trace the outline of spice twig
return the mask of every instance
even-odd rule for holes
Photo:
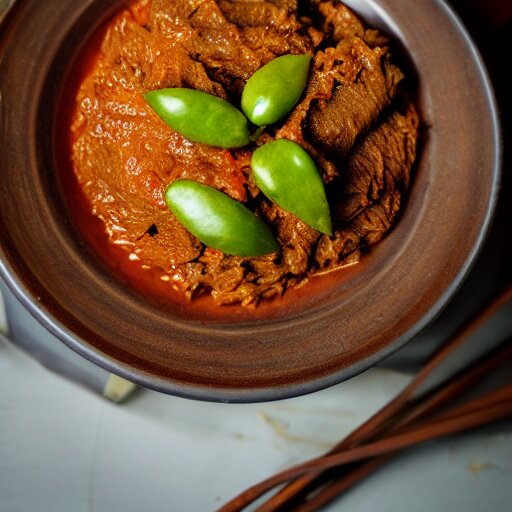
[[[470,321],[450,340],[442,346],[426,364],[406,388],[389,403],[362,425],[339,443],[324,456],[303,465],[303,471],[293,468],[298,471],[297,475],[288,473],[288,478],[279,482],[292,481],[258,508],[258,512],[268,512],[277,510],[287,504],[319,481],[319,477],[329,475],[323,471],[329,467],[337,467],[322,463],[315,467],[315,461],[335,461],[337,455],[344,456],[353,452],[360,444],[374,440],[383,433],[394,432],[393,427],[412,425],[415,419],[419,419],[461,393],[476,380],[503,361],[503,354],[492,356],[454,379],[445,387],[423,400],[417,400],[422,386],[437,367],[441,364],[507,302],[512,299],[512,286],[509,287]],[[339,483],[330,484],[316,496],[318,502],[330,495],[335,496],[335,484],[341,492],[387,460],[389,455],[362,465],[341,477]],[[254,486],[221,508],[221,512],[231,512],[242,509],[266,491],[255,494],[259,486]],[[297,510],[311,510],[306,504]],[[510,355],[510,347],[504,351]],[[257,485],[267,484],[271,479]],[[453,419],[445,417],[445,422]],[[487,417],[479,416],[487,421]],[[459,421],[461,417],[453,420]]]
[[[320,492],[304,503],[294,508],[294,512],[313,512],[324,506],[366,476],[377,469],[385,463],[392,457],[388,454],[376,458],[364,463],[342,477],[328,485]],[[481,412],[497,405],[502,405],[509,404],[512,399],[512,384],[478,399],[472,401],[448,412],[442,416],[443,420],[451,419],[456,420],[466,414]],[[440,420],[437,420],[429,424],[434,425]],[[423,427],[428,428],[428,423]]]
[[[499,366],[512,358],[512,344],[506,344],[505,346],[495,351],[484,360],[475,365],[469,370],[455,378],[447,385],[413,407],[399,420],[392,427],[392,431],[400,431],[404,428],[434,412],[458,397],[474,384]],[[366,476],[380,467],[391,458],[388,454],[361,465],[349,472],[337,477],[323,489],[307,501],[295,507],[293,512],[307,512],[317,510],[338,496]],[[461,410],[450,410],[450,415],[459,414]],[[466,405],[475,407],[478,402],[471,402]],[[483,399],[490,400],[494,399],[486,395]],[[501,398],[498,393],[493,398]]]
[[[383,439],[364,445],[348,449],[340,453],[319,457],[281,472],[251,487],[220,509],[222,511],[240,510],[269,490],[291,479],[304,474],[312,470],[323,470],[402,450],[416,444],[444,436],[462,432],[472,428],[512,416],[512,384],[506,392],[507,399],[491,405],[484,405],[475,410],[453,417],[443,418],[400,434],[392,435]]]

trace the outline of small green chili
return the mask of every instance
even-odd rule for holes
[[[182,179],[174,182],[166,189],[165,198],[169,208],[186,229],[206,245],[227,254],[243,256],[258,256],[268,254],[279,250],[279,246],[275,240],[268,226],[257,216],[243,205],[217,189],[189,180]]]
[[[305,53],[304,55],[285,55],[272,60],[257,71],[249,78],[243,90],[241,103],[242,109],[251,122],[259,126],[275,123],[292,110],[298,101],[307,82],[311,57]]]
[[[225,100],[201,91],[183,88],[168,88],[149,92],[143,97],[151,107],[167,125],[190,140],[222,148],[237,148],[249,144],[249,132],[247,119],[239,110]]]
[[[299,145],[289,140],[281,139],[263,145],[254,151],[251,161],[252,174],[255,182],[262,192],[271,200],[285,210],[291,213],[309,225],[323,233],[332,235],[332,227],[329,206],[327,201],[323,182],[315,163],[307,152]]]

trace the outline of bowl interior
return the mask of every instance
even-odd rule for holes
[[[357,266],[344,273],[312,279],[308,286],[255,310],[232,307],[206,315],[202,306],[185,307],[179,301],[165,307],[147,300],[114,277],[77,236],[64,205],[57,175],[59,138],[57,107],[72,77],[68,73],[89,34],[122,5],[122,1],[66,0],[44,2],[20,0],[3,25],[0,41],[2,204],[0,215],[1,269],[3,277],[32,313],[65,343],[95,362],[146,387],[193,398],[228,401],[251,401],[283,398],[316,390],[357,374],[403,345],[433,319],[462,281],[474,259],[488,227],[496,198],[499,169],[499,135],[493,98],[482,63],[458,21],[440,0],[418,0],[413,10],[400,0],[350,1],[346,3],[372,23],[399,38],[418,74],[420,106],[425,133],[407,206],[397,227]]]

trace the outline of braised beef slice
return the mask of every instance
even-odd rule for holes
[[[407,190],[410,179],[410,170],[415,157],[415,152],[418,127],[418,117],[413,107],[409,104],[404,114],[396,111],[368,136],[364,142],[355,152],[349,162],[348,171],[345,176],[342,194],[338,197],[337,206],[334,215],[334,223],[339,224],[345,222],[381,197],[386,191],[396,188],[403,192]]]
[[[197,290],[206,287],[211,289],[212,296],[219,302],[224,304],[241,303],[245,305],[257,301],[262,297],[279,296],[293,282],[297,282],[305,277],[309,268],[309,260],[312,248],[321,234],[278,206],[263,201],[260,206],[260,212],[267,222],[275,228],[277,240],[282,248],[279,257],[275,254],[257,258],[243,258],[225,255],[216,251],[208,250],[195,262],[186,265],[185,291],[191,296]]]
[[[262,203],[261,208],[262,214],[267,221],[275,228],[277,239],[281,247],[282,255],[282,263],[287,273],[299,276],[305,274],[308,269],[308,261],[311,248],[319,236],[319,232],[309,226],[293,215],[283,210],[274,204]]]
[[[341,189],[338,194],[333,220],[335,227],[334,237],[322,236],[317,247],[315,258],[320,267],[342,265],[345,258],[351,253],[361,247],[365,248],[374,244],[384,236],[394,223],[401,207],[402,199],[409,185],[410,173],[416,154],[416,142],[418,134],[418,116],[412,104],[408,104],[404,114],[395,111],[373,131],[369,134],[353,154],[348,164]]]
[[[333,88],[336,82],[342,80],[343,72],[344,52],[338,48],[329,47],[323,51],[318,51],[315,55],[311,65],[308,83],[303,98],[285,121],[283,125],[276,133],[276,139],[285,138],[296,142],[306,149],[319,165],[326,183],[337,177],[340,168],[335,159],[332,159],[311,142],[304,132],[304,125],[312,105],[319,100],[327,100],[331,98]]]
[[[243,30],[249,27],[259,27],[264,26],[269,27],[278,27],[291,21],[288,10],[283,9],[271,2],[256,0],[221,0],[218,2],[220,8],[227,20],[236,25]]]
[[[344,74],[330,99],[326,100],[320,100],[311,108],[307,121],[307,131],[313,142],[325,151],[342,155],[347,154],[354,144],[358,136],[365,133],[377,119],[384,108],[388,106],[398,90],[398,84],[403,80],[403,75],[399,68],[389,61],[389,57],[386,50],[382,48],[371,49],[360,38],[354,38],[349,51],[345,56]]]
[[[227,21],[217,4],[212,0],[154,0],[152,8],[151,24],[152,30],[156,32],[171,45],[179,44],[191,58],[201,64],[205,68],[212,79],[221,84],[232,94],[239,95],[244,84],[251,74],[259,68],[265,60],[265,55],[261,55],[246,46],[243,42],[238,27]],[[272,56],[267,55],[267,61]]]
[[[309,20],[303,18],[299,21],[296,16],[297,6],[295,2],[282,2],[276,1],[272,2],[260,0],[220,0],[219,6],[226,18],[239,27],[242,38],[245,44],[256,51],[270,51],[274,57],[290,53],[312,53],[313,48],[318,46],[323,41],[323,33],[312,27]]]
[[[308,33],[300,34],[302,26],[294,17],[270,3],[260,0],[252,2],[224,0],[218,3],[212,0],[154,0],[152,10],[152,27],[173,45],[179,33],[178,42],[194,59],[203,65],[212,79],[225,87],[233,97],[240,98],[243,87],[248,78],[265,63],[282,54],[312,52],[312,45]]]
[[[366,44],[372,48],[376,46],[384,46],[388,43],[388,39],[377,30],[367,29],[356,15],[346,6],[342,2],[335,0],[312,0],[311,3],[314,7],[316,15],[321,29],[333,43],[337,44],[341,41],[350,41],[355,37],[362,39]]]
[[[267,1],[288,14],[297,14],[299,5],[298,5],[301,0],[269,0]]]
[[[404,114],[392,110],[384,121],[378,121],[398,91],[402,73],[389,60],[387,47],[377,47],[378,32],[367,30],[347,8],[336,2],[313,0],[306,18],[293,0],[153,0],[149,14],[143,10],[147,0],[141,0],[111,22],[97,66],[81,86],[72,130],[74,134],[73,159],[76,175],[96,214],[104,223],[111,242],[122,246],[143,266],[159,269],[172,285],[189,297],[209,292],[219,304],[241,303],[245,305],[282,294],[286,289],[304,282],[310,275],[357,260],[360,251],[383,237],[396,219],[406,190],[415,153],[418,119],[411,104]],[[237,103],[246,80],[262,65],[276,56],[289,53],[314,53],[308,85],[296,109],[276,127],[267,128],[257,145],[279,138],[292,139],[304,147],[316,161],[329,190],[335,230],[333,238],[321,234],[292,215],[265,200],[250,176],[251,147],[230,151],[192,143],[165,125],[142,98],[146,91],[167,87],[186,87],[198,89]],[[168,211],[163,196],[166,186],[183,177],[210,185],[255,209],[272,229],[282,249],[276,254],[252,258],[225,255],[202,245]]]
[[[93,75],[83,83],[77,98],[79,106],[72,128],[74,134],[73,159],[77,177],[85,193],[93,201],[93,211],[105,224],[106,231],[113,243],[124,246],[132,253],[131,258],[169,270],[178,263],[192,260],[200,254],[201,244],[170,216],[163,197],[166,186],[177,178],[193,179],[224,191],[238,200],[246,200],[245,177],[230,151],[192,143],[166,126],[144,101],[143,93],[154,88],[187,86],[223,96],[223,88],[209,78],[201,64],[192,60],[187,52],[179,45],[169,45],[153,32],[147,30],[136,23],[129,11],[125,11],[116,18],[109,30],[102,48],[102,58]],[[152,224],[159,225],[159,233],[156,237],[143,236]]]

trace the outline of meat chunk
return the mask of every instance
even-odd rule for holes
[[[249,27],[275,27],[292,22],[293,18],[289,18],[289,11],[273,4],[275,3],[259,0],[219,0],[219,7],[223,13],[230,22],[235,24],[243,30]]]
[[[344,156],[349,152],[358,137],[368,131],[379,115],[391,102],[398,90],[398,85],[403,80],[403,75],[399,68],[390,62],[386,49],[380,48],[371,49],[360,38],[354,38],[350,51],[346,53],[344,73],[331,98],[327,100],[319,100],[310,111],[307,123],[307,130],[313,142],[329,153],[336,153]]]
[[[337,197],[335,214],[333,219],[335,227],[334,237],[322,236],[317,248],[315,258],[320,267],[342,265],[346,257],[354,251],[371,246],[380,240],[389,230],[395,222],[401,207],[404,195],[409,185],[411,169],[415,159],[419,119],[413,105],[409,103],[405,108],[405,112],[395,111],[371,133],[355,151],[348,164],[344,180]]]
[[[309,256],[313,245],[319,237],[319,232],[309,226],[293,215],[283,210],[274,204],[270,205],[263,203],[262,208],[263,214],[267,221],[275,228],[278,241],[282,249],[282,264],[284,273],[300,276],[306,274],[309,264]]]
[[[373,29],[366,28],[358,17],[345,5],[341,2],[336,0],[312,0],[311,4],[315,7],[315,14],[318,19],[322,31],[330,38],[333,43],[337,44],[342,41],[350,42],[355,36],[361,39],[372,48],[376,46],[385,46],[388,42],[388,38],[378,31]]]
[[[244,85],[250,76],[263,65],[277,56],[289,53],[303,53],[312,52],[312,43],[307,33],[301,34],[302,26],[294,16],[263,0],[248,1],[234,0],[222,0],[217,3],[213,0],[157,0],[153,3],[151,23],[152,29],[168,40],[170,45],[175,45],[178,33],[178,42],[191,56],[195,60],[203,65],[212,79],[220,84],[235,98],[239,99]]]
[[[391,62],[387,39],[378,32],[367,29],[347,7],[333,0],[310,0],[308,4],[291,0],[136,0],[112,20],[106,33],[97,62],[79,88],[71,131],[73,136],[72,158],[75,175],[91,205],[92,212],[103,221],[110,242],[126,249],[128,257],[144,268],[153,268],[161,278],[190,298],[207,292],[219,304],[249,304],[281,295],[288,289],[305,283],[315,273],[327,271],[357,260],[360,253],[381,239],[396,221],[403,205],[416,152],[419,119],[412,104],[402,95],[402,71]],[[307,53],[313,56],[308,84],[297,106],[286,118],[264,130],[255,146],[280,138],[296,141],[313,157],[325,182],[333,218],[334,236],[325,236],[263,197],[251,176],[250,161],[255,145],[233,150],[220,149],[192,142],[168,127],[144,101],[145,92],[166,87],[185,87],[204,91],[239,105],[242,89],[249,77],[264,64],[279,55]],[[280,246],[280,252],[260,257],[231,256],[207,247],[187,231],[168,210],[164,198],[165,189],[172,181],[186,178],[217,188],[252,209],[270,226]]]
[[[316,160],[320,167],[325,183],[329,182],[337,177],[339,168],[335,159],[330,158],[315,144],[310,141],[304,128],[308,114],[313,105],[318,101],[330,99],[335,83],[340,80],[343,75],[343,52],[338,48],[329,47],[324,51],[318,51],[315,55],[312,63],[307,87],[302,99],[281,127],[276,133],[276,139],[285,138],[298,143]]]
[[[275,205],[263,202],[260,207],[261,214],[276,231],[276,237],[282,248],[282,254],[277,258],[273,255],[249,259],[225,255],[216,251],[208,250],[197,261],[187,265],[187,274],[184,280],[185,290],[190,296],[197,290],[206,287],[210,289],[213,297],[219,302],[224,304],[241,303],[245,305],[256,302],[263,297],[270,297],[282,294],[291,283],[295,283],[305,278],[309,270],[312,247],[320,236],[319,232],[305,224],[294,216]]]

